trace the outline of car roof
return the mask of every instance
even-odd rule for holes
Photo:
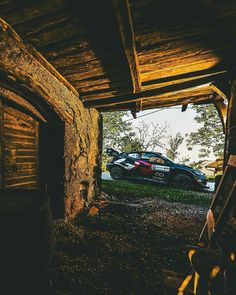
[[[153,151],[131,151],[127,152],[124,153],[152,153],[160,155],[162,155],[162,153]]]

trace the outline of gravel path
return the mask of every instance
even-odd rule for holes
[[[106,205],[96,204],[99,209],[99,214],[94,216],[88,216],[88,211],[81,215],[73,223],[60,220],[55,222],[55,253],[52,264],[51,271],[53,294],[60,295],[97,294],[117,294],[128,295],[155,294],[165,295],[162,270],[167,269],[179,272],[188,272],[188,265],[184,245],[196,242],[204,222],[206,210],[200,207],[167,202],[162,200],[145,198],[141,199],[116,197],[109,197]]]

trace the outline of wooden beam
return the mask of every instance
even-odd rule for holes
[[[236,79],[234,79],[233,83],[232,81],[231,96],[228,105],[227,123],[226,138],[225,157],[225,162],[227,162],[230,155],[236,155]]]
[[[216,99],[214,102],[214,104],[216,108],[220,118],[222,125],[224,134],[226,132],[226,128],[227,114],[227,105],[225,103],[224,99]]]
[[[210,96],[202,96],[204,97],[188,98],[181,98],[175,101],[171,100],[159,101],[161,100],[157,99],[151,104],[148,104],[144,102],[142,108],[143,110],[147,110],[155,108],[162,108],[162,107],[166,108],[179,105],[180,106],[186,103],[201,104],[209,104],[214,102],[214,99]],[[135,107],[135,105],[131,103],[126,103],[128,104],[120,104],[118,105],[101,108],[99,108],[99,111],[103,112],[120,111],[124,111],[128,109],[131,109]]]
[[[17,34],[4,20],[0,19],[0,67],[6,74],[14,77],[17,82],[23,84],[35,93],[40,95],[63,120],[68,122],[72,122],[75,115],[75,109],[83,109],[83,105],[79,98],[79,94],[38,52],[30,46],[26,46]]]
[[[212,89],[214,91],[221,97],[226,100],[228,100],[230,97],[230,85],[229,81],[217,81],[219,82],[214,82],[210,84],[210,86]]]
[[[7,73],[0,72],[0,89],[2,88],[0,95],[5,98],[9,100],[15,100],[16,103],[20,103],[20,105],[26,109],[28,108],[32,109],[32,108],[36,110],[47,122],[52,121],[56,124],[55,122],[61,121],[60,117],[57,114],[46,100],[42,99],[42,97],[34,92],[30,88],[25,85],[14,80],[15,77],[11,78],[5,74]],[[22,101],[19,101],[21,97]],[[37,117],[36,113],[35,114]]]
[[[133,94],[130,94],[129,97],[119,96],[108,98],[99,99],[91,101],[84,101],[84,105],[87,107],[103,108],[106,107],[113,106],[121,104],[134,102],[141,101],[144,99],[148,99],[151,100],[162,94],[170,94],[170,95],[174,94],[174,92],[178,93],[182,91],[185,92],[190,90],[196,87],[199,87],[206,84],[210,84],[213,81],[221,78],[224,77],[224,73],[222,74],[218,74],[207,77],[197,79],[181,83],[170,85],[155,89],[145,91],[145,92]]]
[[[131,110],[131,113],[134,119],[138,118],[137,117],[137,112],[135,110]]]
[[[183,104],[182,107],[181,112],[185,112],[187,110],[188,104]]]
[[[133,86],[133,93],[137,93],[141,92],[141,84],[139,66],[139,62],[137,53],[136,48],[135,38],[133,26],[131,13],[130,9],[129,0],[112,0],[113,4],[115,10],[118,23],[119,30],[127,59],[130,70],[131,77]]]
[[[4,135],[4,111],[2,102],[0,99],[0,188],[1,190],[4,186],[5,182],[5,174],[4,167],[5,169],[4,162],[4,141],[3,143]]]
[[[43,114],[39,113],[37,109],[31,104],[21,96],[11,90],[8,89],[0,85],[0,98],[2,98],[5,102],[5,100],[9,102],[11,104],[16,104],[21,111],[25,110],[29,112],[31,116],[34,116],[39,120],[43,122],[46,122],[46,119],[41,115]]]

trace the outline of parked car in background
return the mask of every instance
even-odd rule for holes
[[[112,178],[116,180],[128,178],[133,178],[143,180],[153,181],[159,183],[171,184],[176,187],[183,188],[199,187],[206,188],[207,178],[204,173],[199,170],[186,165],[180,164],[175,163],[161,154],[157,152],[143,151],[138,151],[124,152],[120,153],[115,150],[109,147],[106,152],[112,159],[106,166]]]

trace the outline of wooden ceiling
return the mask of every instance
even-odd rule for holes
[[[215,0],[87,0],[74,1],[70,0],[49,0],[45,1],[21,0],[0,0],[0,17],[11,25],[26,43],[33,45],[78,91],[85,106],[98,108],[102,111],[122,110],[129,109],[136,110],[180,104],[210,102],[214,99],[214,91],[210,84],[228,80],[233,73],[236,63],[234,56],[236,44],[236,1],[230,0],[219,1]]]

